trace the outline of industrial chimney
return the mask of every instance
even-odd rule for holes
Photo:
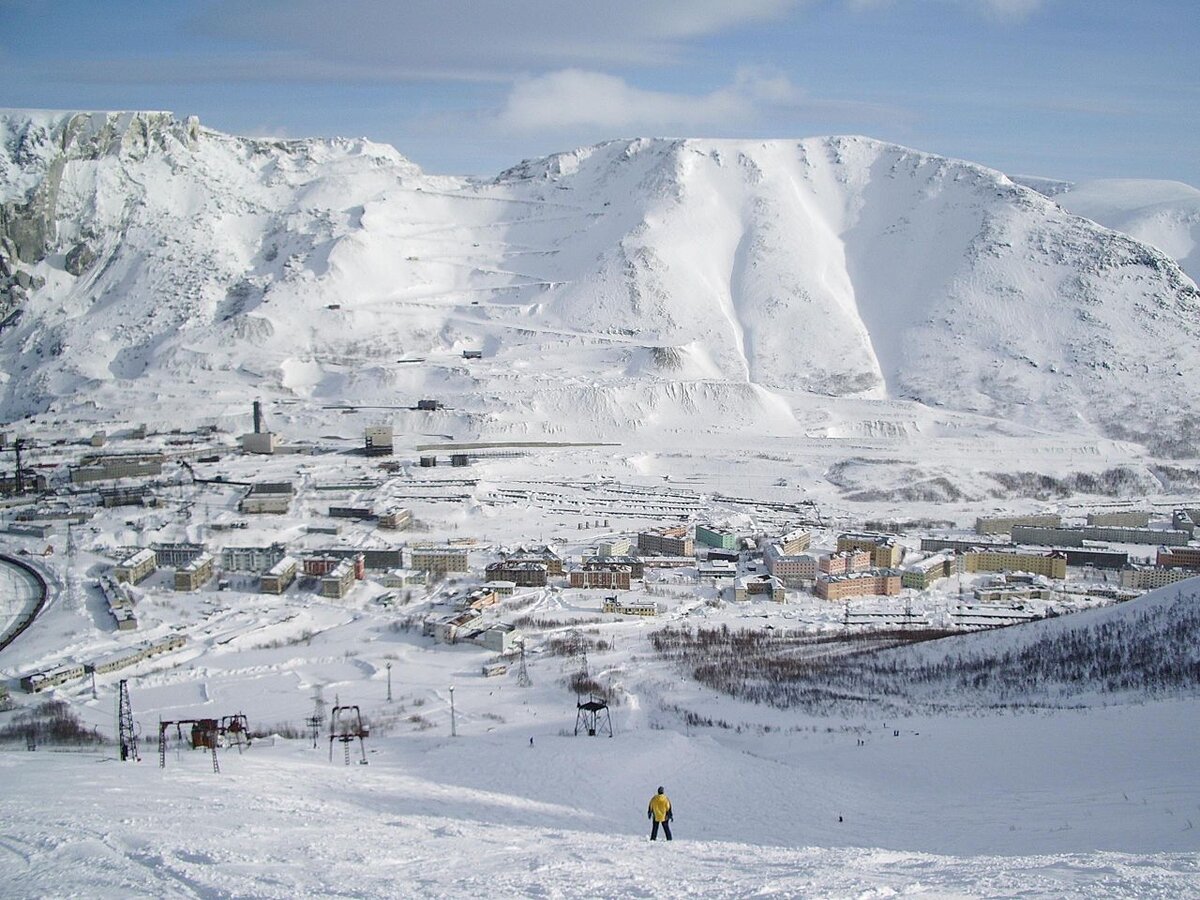
[[[261,403],[258,399],[253,402],[253,430],[255,434],[259,434],[263,432],[262,425],[262,418]]]

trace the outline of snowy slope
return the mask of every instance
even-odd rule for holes
[[[1144,179],[1101,179],[1076,183],[1027,178],[1015,179],[1052,198],[1070,212],[1095,221],[1111,229],[1123,232],[1140,241],[1157,247],[1176,260],[1194,281],[1200,280],[1200,192],[1195,187],[1179,182]]]
[[[0,116],[0,178],[9,269],[32,285],[9,295],[22,317],[0,334],[6,380],[0,406],[7,418],[40,411],[103,423],[130,405],[170,421],[184,405],[194,420],[221,422],[253,392],[298,403],[291,414],[300,426],[328,403],[410,405],[418,396],[442,396],[455,410],[444,428],[458,436],[553,436],[578,439],[687,434],[716,420],[731,438],[754,431],[800,437],[813,421],[863,399],[882,407],[874,418],[937,419],[939,427],[985,432],[996,427],[1120,437],[1169,453],[1190,452],[1195,399],[1196,288],[1164,253],[1075,217],[995,171],[861,138],[795,141],[618,141],[520,165],[489,182],[425,176],[390,148],[359,141],[264,141],[230,137],[159,114],[7,114]],[[483,349],[483,362],[465,366],[463,349]]]

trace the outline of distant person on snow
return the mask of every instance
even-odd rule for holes
[[[673,813],[670,801],[664,791],[663,787],[659,786],[656,793],[649,802],[648,809],[648,817],[652,822],[650,840],[655,842],[661,824],[667,841],[672,841],[672,836],[669,822],[673,819]]]

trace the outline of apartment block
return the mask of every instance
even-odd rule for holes
[[[871,553],[871,566],[878,568],[890,568],[898,566],[903,558],[904,549],[893,536],[875,534],[847,533],[837,537],[837,551],[865,550]]]
[[[695,528],[695,543],[710,547],[732,550],[737,546],[737,535],[731,531],[698,524]]]
[[[1088,526],[1105,526],[1143,528],[1148,527],[1153,515],[1151,511],[1137,510],[1108,512],[1088,514],[1086,521]]]
[[[921,560],[905,569],[901,575],[901,583],[903,587],[920,590],[924,590],[937,581],[950,576],[961,570],[961,558],[953,551],[944,551],[926,559]]]
[[[638,535],[639,554],[680,557],[690,557],[694,555],[694,542],[686,525],[675,527],[665,527],[643,532]]]
[[[796,555],[808,550],[811,544],[811,533],[805,529],[796,529],[785,534],[779,538],[778,543],[784,555]]]
[[[174,576],[174,590],[179,591],[194,591],[199,589],[209,582],[213,576],[215,565],[214,557],[207,552],[203,552],[193,560],[176,568]]]
[[[781,544],[770,544],[764,552],[764,562],[769,574],[779,579],[786,585],[794,586],[802,582],[814,579],[818,573],[818,558],[810,554],[788,553]]]
[[[1200,570],[1200,548],[1192,547],[1177,547],[1169,549],[1163,547],[1157,552],[1156,563],[1159,567],[1172,568],[1184,568]]]
[[[516,561],[511,559],[487,565],[485,571],[487,580],[510,581],[520,587],[544,587],[547,583],[548,570],[545,563],[540,561]]]
[[[426,571],[437,576],[452,572],[468,572],[468,551],[464,548],[446,547],[409,548],[409,568]]]
[[[1165,568],[1137,566],[1129,566],[1121,570],[1120,577],[1120,583],[1123,588],[1148,590],[1161,587],[1191,578],[1196,577],[1196,573],[1188,570],[1176,568]]]
[[[333,599],[339,599],[345,596],[353,588],[355,580],[355,568],[353,562],[348,559],[343,559],[331,570],[321,577],[319,583],[319,592],[321,596]]]
[[[293,583],[297,575],[299,564],[297,560],[290,556],[286,556],[260,576],[260,591],[264,593],[281,594]]]
[[[1011,533],[1013,527],[1020,525],[1054,527],[1061,525],[1061,516],[1054,514],[1032,514],[1031,515],[1000,517],[980,517],[976,519],[975,528],[976,533],[981,535],[990,534]]]
[[[1060,552],[1041,554],[1029,552],[990,550],[968,551],[962,555],[965,572],[1027,572],[1057,579],[1065,579],[1067,562],[1064,554]]]
[[[818,570],[821,574],[830,575],[838,575],[864,571],[872,567],[872,553],[866,550],[849,550],[821,556],[818,561]]]
[[[826,576],[821,577],[816,581],[814,593],[822,599],[837,601],[860,596],[889,596],[899,594],[901,589],[901,573],[893,569],[887,569]]]
[[[775,577],[767,575],[754,575],[739,579],[734,588],[734,601],[743,602],[753,599],[761,598],[780,603],[785,602],[785,590],[782,581]]]
[[[147,548],[138,551],[126,558],[113,568],[113,578],[120,583],[138,584],[157,569],[157,557],[154,550]]]

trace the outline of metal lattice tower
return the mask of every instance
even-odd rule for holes
[[[118,707],[118,731],[121,760],[138,759],[137,738],[133,719],[129,694],[126,680],[121,680],[119,684]]]
[[[517,683],[521,687],[526,688],[532,686],[532,682],[528,672],[526,658],[526,652],[524,642],[520,646],[520,658]]]

